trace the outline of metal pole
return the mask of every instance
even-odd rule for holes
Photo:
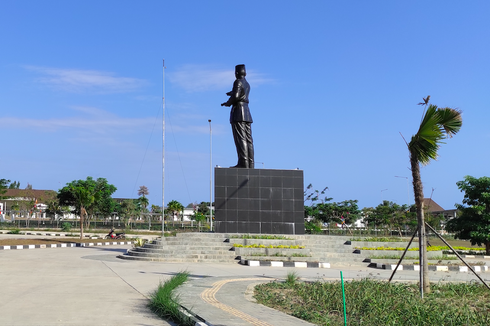
[[[490,286],[479,276],[471,266],[466,263],[466,262],[447,241],[436,232],[429,224],[425,222],[425,225],[440,238],[440,240],[444,242],[454,253],[468,268],[468,269],[472,271],[479,280],[490,290]]]
[[[383,204],[383,199],[382,192],[387,190],[389,189],[385,189],[381,190],[380,194],[381,192],[381,204]]]
[[[414,238],[418,231],[419,230],[416,230],[413,235],[406,248],[399,260],[397,265],[392,274],[388,282],[392,282],[391,281],[397,270],[403,259],[411,244]],[[419,249],[420,251],[420,248]]]
[[[213,229],[213,219],[212,200],[212,130],[211,121],[209,118],[208,123],[209,121],[210,133],[210,230],[212,233]]]
[[[401,178],[405,178],[407,182],[407,200],[408,206],[410,209],[409,193],[409,182],[408,177],[400,176],[396,176],[394,177]]]
[[[165,199],[164,195],[165,187],[165,67],[164,60],[162,60],[163,65],[162,78],[162,238],[163,240],[165,229],[165,213],[164,209],[165,205]]]

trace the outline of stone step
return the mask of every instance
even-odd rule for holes
[[[202,254],[161,254],[147,253],[128,251],[127,254],[128,256],[147,257],[156,258],[169,259],[173,258],[178,259],[201,259],[206,260],[204,259],[217,260],[224,260],[231,261],[235,260],[235,255],[229,256],[222,255]]]
[[[339,237],[319,235],[301,235],[286,236],[294,240],[274,239],[246,239],[230,238],[225,234],[201,233],[180,233],[175,237],[166,237],[157,239],[140,247],[128,250],[127,254],[119,257],[125,259],[155,261],[178,262],[236,262],[237,258],[246,256],[249,260],[265,259],[288,259],[317,262],[325,262],[340,266],[360,265],[365,258],[358,254],[353,254],[353,247],[345,244],[351,237]],[[268,253],[274,256],[252,256],[254,251],[264,251],[265,248],[234,248],[233,243],[245,244],[282,245],[298,245],[306,247],[298,250],[309,257],[285,257],[275,256],[275,251],[279,250],[281,255],[288,255],[288,249],[275,249]]]
[[[122,256],[117,256],[117,258],[128,260],[143,261],[165,262],[166,263],[211,263],[230,264],[234,264],[238,263],[236,261],[222,260],[199,259],[180,259],[170,258],[146,257],[130,256],[126,256],[120,255]]]
[[[191,250],[195,249],[212,250],[228,250],[232,248],[231,246],[222,246],[214,244],[215,245],[199,245],[195,244],[181,245],[163,245],[145,244],[144,247],[146,248],[157,249],[161,249],[172,248],[176,250]]]
[[[225,250],[216,250],[212,251],[208,250],[184,250],[186,251],[168,249],[162,250],[143,248],[133,248],[135,249],[130,249],[134,252],[161,254],[178,254],[182,253],[191,254],[207,254],[207,253],[215,255],[227,255],[236,256],[236,255],[233,251]]]

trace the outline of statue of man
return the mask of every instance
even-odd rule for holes
[[[238,157],[238,164],[233,168],[254,168],[254,151],[251,125],[253,122],[248,106],[249,100],[250,85],[245,78],[246,74],[245,65],[237,65],[235,68],[235,73],[236,79],[233,85],[233,90],[225,94],[231,97],[226,102],[221,104],[221,106],[232,106],[230,114],[230,121]]]

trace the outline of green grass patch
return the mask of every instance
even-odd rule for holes
[[[310,255],[297,253],[286,255],[280,253],[276,253],[271,255],[268,255],[264,253],[253,253],[248,256],[261,257],[267,256],[270,257],[310,257]]]
[[[285,245],[272,245],[254,244],[248,245],[236,244],[237,243],[233,244],[233,247],[238,248],[261,248],[280,249],[304,249],[305,247],[306,246],[292,245],[289,246]]]
[[[243,234],[245,235],[240,235],[232,236],[229,238],[238,239],[254,239],[273,240],[293,240],[292,238],[288,238],[284,236],[272,235],[257,235]]]
[[[186,272],[180,272],[162,284],[161,282],[157,289],[150,296],[150,301],[149,306],[152,311],[163,319],[172,321],[182,326],[192,326],[196,323],[190,318],[181,312],[179,297],[175,295],[174,290],[185,282],[187,281],[189,273],[185,271]]]
[[[353,249],[366,250],[388,250],[399,251],[403,251],[407,248],[403,247],[356,247]],[[456,247],[452,247],[457,251],[468,251],[481,252],[485,250],[484,248],[478,248]],[[449,247],[445,246],[429,246],[428,248],[427,246],[427,251],[449,251],[450,249]],[[416,247],[408,249],[408,251],[419,251],[419,247]]]
[[[371,259],[400,259],[401,255],[375,255],[368,257]],[[451,256],[442,255],[442,256],[431,257],[428,259],[433,260],[458,260],[458,259],[455,255]],[[419,258],[415,257],[408,257],[406,256],[402,259],[405,260],[415,260]]]
[[[446,325],[490,325],[490,292],[485,286],[475,283],[463,283],[435,284],[431,285],[432,293],[425,295],[424,300],[420,299],[418,284],[390,283],[364,279],[365,280],[344,282],[345,290],[347,318],[347,325],[417,325],[421,326]],[[342,290],[340,282],[320,282],[308,283],[297,281],[291,282],[293,276],[288,276],[288,281],[284,283],[275,282],[259,285],[255,288],[255,298],[260,303],[302,319],[317,325],[344,325],[343,319]]]
[[[349,240],[354,241],[374,242],[404,242],[408,240],[406,240],[402,238],[396,237],[368,237],[364,238],[358,237],[356,238],[352,238]]]

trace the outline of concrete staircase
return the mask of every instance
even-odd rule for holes
[[[361,255],[355,254],[347,236],[303,235],[286,235],[290,240],[274,240],[236,239],[237,234],[203,233],[178,233],[176,237],[167,237],[158,239],[141,247],[129,249],[127,253],[118,257],[123,259],[153,261],[178,262],[205,262],[236,263],[241,260],[262,260],[318,262],[328,263],[332,266],[341,266],[364,265]],[[269,242],[274,244],[295,245],[305,246],[305,252],[309,253],[309,257],[282,257],[278,256],[270,257],[264,256],[240,255],[240,250],[234,251],[233,243],[242,243],[246,244],[259,243],[266,244]]]
[[[125,255],[118,256],[118,258],[133,260],[175,262],[208,262],[231,263],[235,262],[235,253],[231,249],[230,244],[226,242],[227,238],[226,234],[208,233],[179,233],[174,237],[163,237],[146,244],[142,247],[130,248]]]

